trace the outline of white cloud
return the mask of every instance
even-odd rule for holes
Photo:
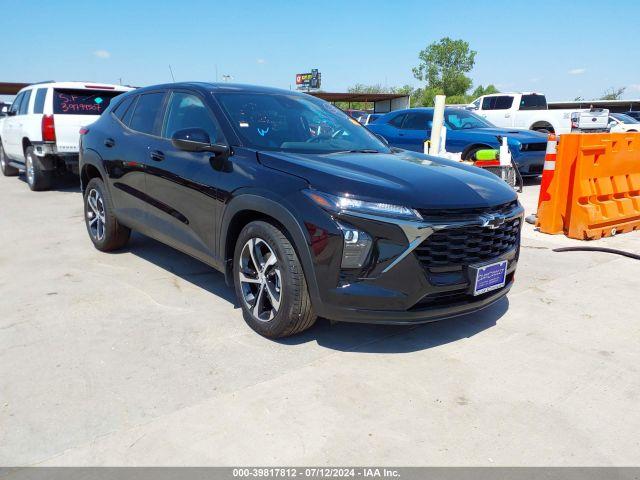
[[[266,60],[261,58],[259,60],[258,58],[256,62],[259,64],[265,64],[266,62]]]
[[[583,74],[587,71],[586,70],[585,68],[575,68],[570,70],[567,72],[571,75],[578,75]]]
[[[109,51],[105,50],[97,50],[93,52],[93,55],[98,58],[105,59],[107,59],[111,57],[111,53]]]

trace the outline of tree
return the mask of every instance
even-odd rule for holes
[[[472,92],[471,97],[473,97],[469,100],[473,100],[484,95],[494,94],[495,93],[499,93],[499,90],[492,84],[490,84],[486,86],[488,87],[482,87],[484,86],[480,85]]]
[[[456,40],[446,37],[431,44],[419,53],[420,64],[412,70],[415,78],[426,83],[425,91],[430,90],[422,98],[428,100],[433,92],[438,91],[449,97],[453,96],[464,95],[472,84],[472,80],[465,74],[471,71],[475,63],[476,51],[470,50],[468,42],[461,40]]]
[[[622,96],[626,89],[626,87],[622,87],[618,88],[611,87],[611,88],[605,91],[602,97],[600,97],[600,100],[619,100]]]

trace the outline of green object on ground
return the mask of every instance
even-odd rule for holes
[[[475,154],[475,159],[478,160],[494,160],[498,159],[499,155],[499,151],[495,149],[485,149],[481,150],[478,150]]]

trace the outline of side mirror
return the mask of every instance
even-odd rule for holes
[[[389,143],[386,138],[379,134],[375,134],[376,137],[384,144],[388,147],[390,146]]]
[[[10,116],[15,116],[17,112],[12,110],[10,110],[7,112],[7,116],[12,117]]]
[[[211,144],[209,134],[205,130],[198,128],[189,128],[176,131],[173,135],[171,140],[173,145],[178,149],[191,152],[210,152],[214,153],[218,156],[228,157],[230,153],[230,149],[228,146],[219,144]]]

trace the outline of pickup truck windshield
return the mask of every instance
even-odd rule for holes
[[[389,148],[359,123],[331,104],[309,96],[261,93],[214,93],[243,143],[253,149],[302,153],[367,152],[389,152]]]
[[[615,113],[611,113],[611,116],[625,124],[640,124],[640,122],[636,119],[625,114]]]
[[[445,109],[444,120],[446,127],[452,130],[461,130],[479,128],[495,128],[495,126],[483,118],[471,112],[460,109],[451,109],[453,110]]]

